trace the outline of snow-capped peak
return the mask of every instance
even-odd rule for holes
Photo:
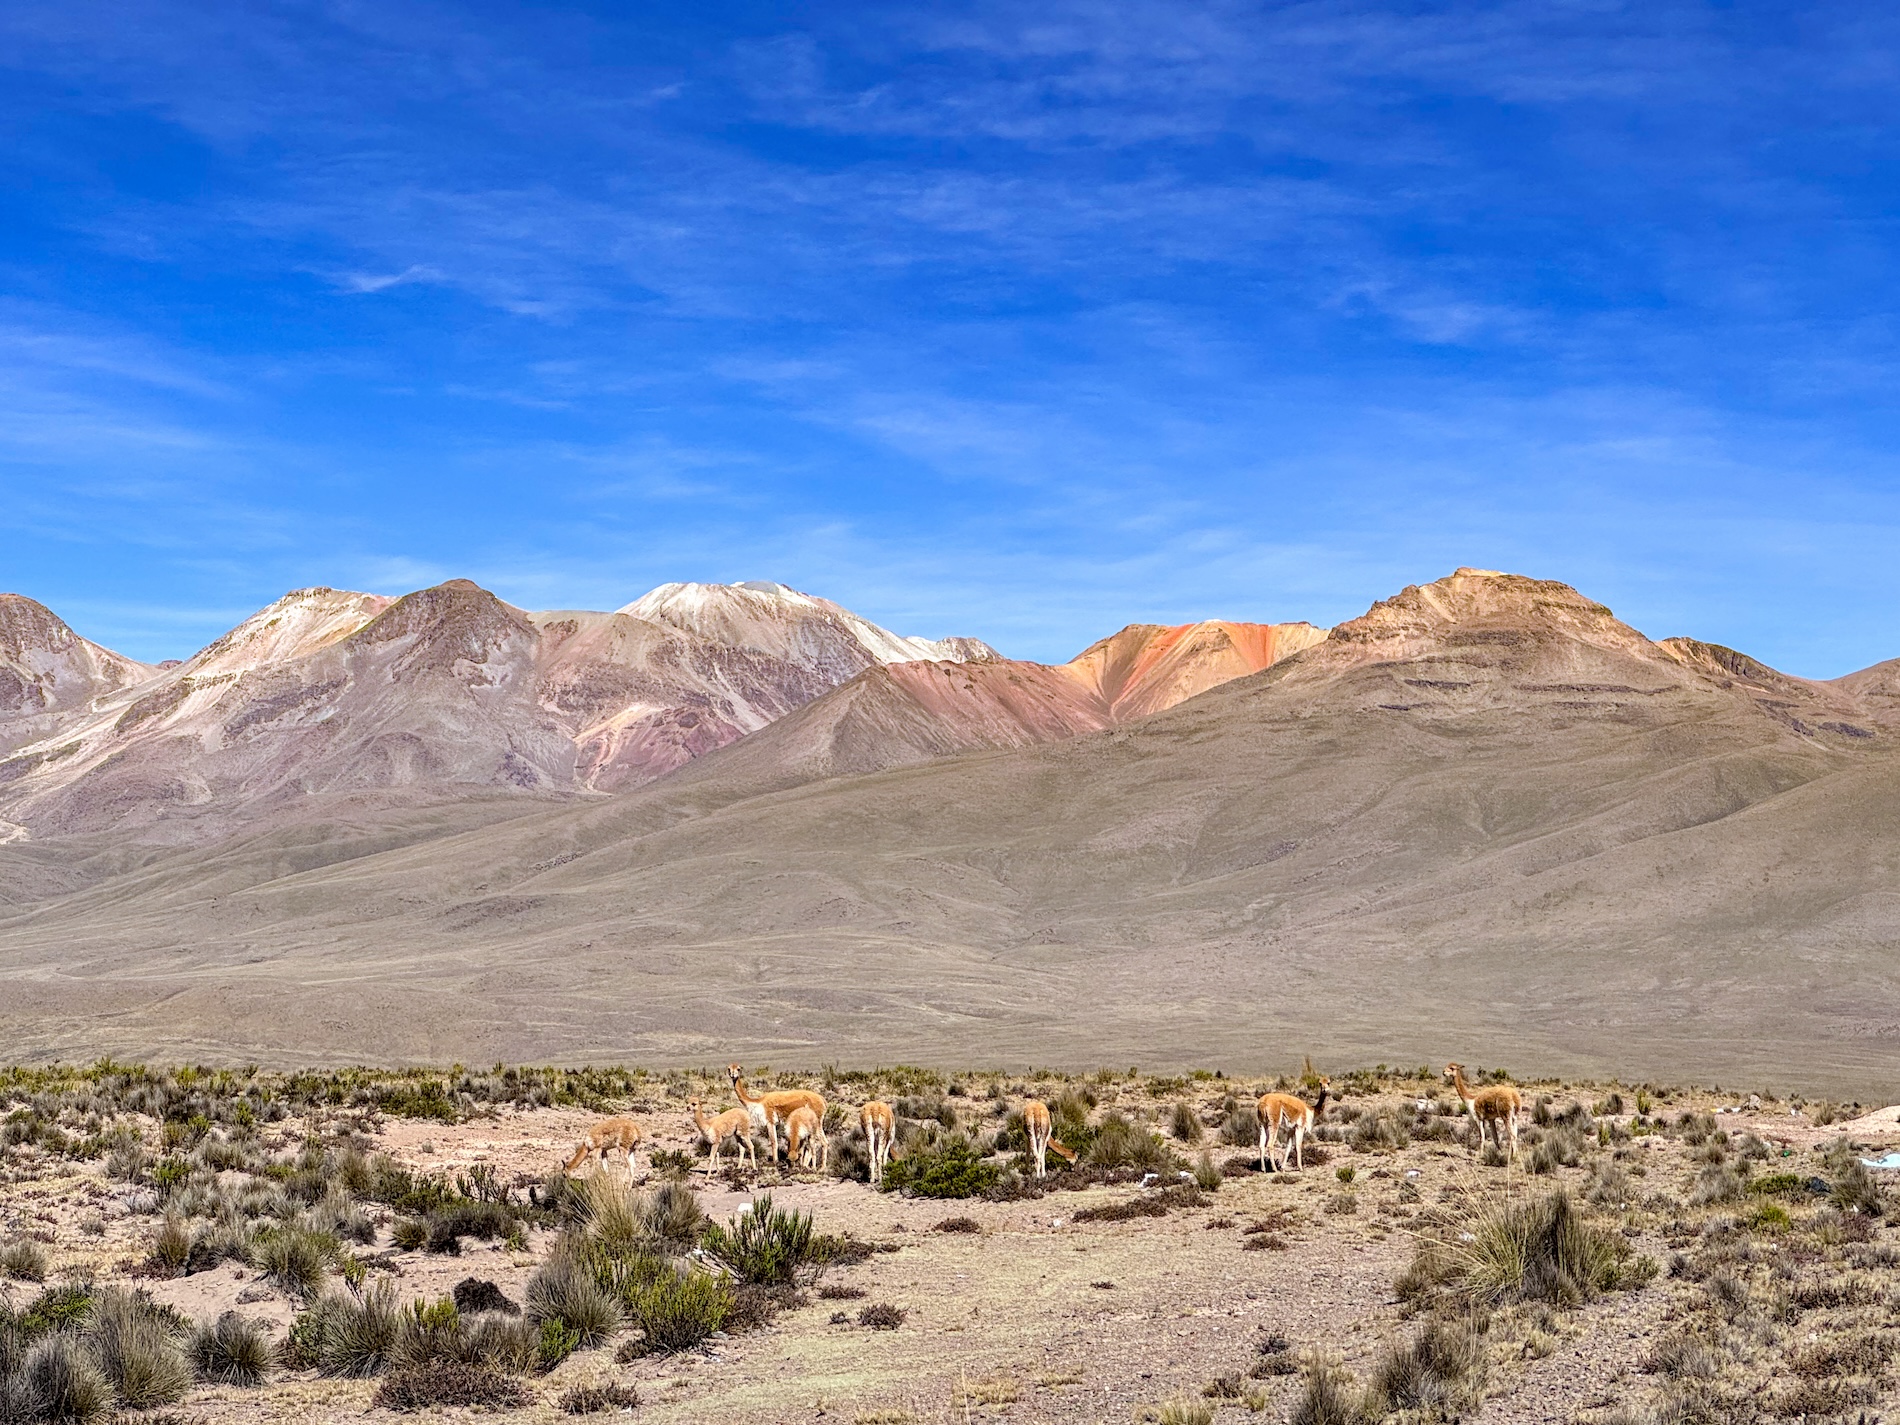
[[[619,610],[621,614],[677,628],[716,642],[753,649],[803,662],[830,662],[841,655],[858,657],[864,666],[924,660],[967,661],[975,640],[956,639],[937,641],[900,636],[827,599],[810,595],[773,581],[751,580],[729,584],[665,583]]]

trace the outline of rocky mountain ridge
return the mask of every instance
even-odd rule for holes
[[[161,839],[213,836],[314,795],[379,790],[410,797],[494,789],[558,795],[616,790],[650,780],[764,725],[867,669],[895,659],[996,657],[980,641],[903,639],[832,603],[776,585],[666,585],[617,613],[527,613],[464,579],[394,598],[317,587],[290,592],[184,662],[160,669],[134,663],[79,639],[44,607],[13,595],[0,608],[0,690],[8,755],[0,763],[0,815],[40,836],[139,828]]]
[[[505,813],[462,800],[404,807],[365,791],[311,799],[322,820],[269,820],[215,843],[142,849],[123,831],[0,845],[0,1029],[28,1055],[111,1052],[242,1059],[777,1059],[1272,1065],[1309,1051],[1344,1063],[1474,1057],[1523,1067],[1900,1089],[1900,1034],[1888,1007],[1900,990],[1900,728],[1879,701],[1891,667],[1824,684],[1786,677],[1735,651],[1683,639],[1652,640],[1563,584],[1464,569],[1399,594],[1264,667],[1127,722],[1070,672],[1008,662],[880,664],[737,740],[614,797],[501,792]],[[512,697],[512,650],[546,625],[451,589],[383,626],[354,676],[369,683],[429,645],[412,632],[442,614],[466,630],[455,665],[490,698]],[[988,745],[937,750],[931,740],[980,722],[994,715]]]

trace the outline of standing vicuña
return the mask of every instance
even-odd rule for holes
[[[1259,1126],[1259,1167],[1265,1172],[1280,1130],[1285,1127],[1291,1131],[1291,1146],[1297,1170],[1303,1170],[1303,1139],[1313,1128],[1324,1107],[1330,1088],[1329,1080],[1322,1077],[1316,1101],[1310,1105],[1296,1095],[1274,1092],[1266,1093],[1258,1100],[1256,1109]],[[1287,1152],[1283,1149],[1275,1170],[1284,1171]]]
[[[710,1151],[706,1172],[709,1180],[718,1165],[723,1145],[730,1139],[739,1143],[740,1152],[756,1167],[756,1157],[750,1139],[751,1117],[744,1108],[732,1108],[710,1118],[703,1114],[700,1100],[693,1099],[690,1106],[692,1120],[703,1141],[709,1145]]]
[[[895,1114],[890,1104],[878,1100],[871,1100],[860,1109],[860,1125],[866,1137],[870,1159],[870,1183],[875,1185],[881,1182],[884,1166],[888,1162],[894,1142],[895,1130]]]
[[[1518,1142],[1518,1116],[1522,1110],[1522,1097],[1515,1088],[1507,1084],[1492,1085],[1473,1091],[1466,1082],[1462,1065],[1455,1062],[1447,1064],[1445,1075],[1480,1129],[1480,1145],[1485,1142],[1487,1126],[1491,1131],[1492,1140],[1502,1149],[1504,1130],[1508,1127],[1510,1144],[1509,1157],[1514,1160]]]
[[[1024,1124],[1035,1164],[1035,1176],[1039,1178],[1046,1176],[1046,1152],[1053,1151],[1070,1163],[1075,1163],[1077,1156],[1075,1152],[1053,1138],[1051,1116],[1047,1105],[1041,1101],[1032,1099],[1025,1102],[1023,1109]]]
[[[803,1090],[772,1091],[762,1095],[750,1095],[745,1084],[741,1066],[735,1063],[727,1066],[734,1092],[756,1126],[766,1128],[771,1136],[773,1162],[778,1160],[778,1129],[798,1107],[810,1107],[821,1123],[826,1111],[826,1100],[815,1091]]]

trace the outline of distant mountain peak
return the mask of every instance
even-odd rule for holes
[[[1093,692],[1118,721],[1159,712],[1221,683],[1265,669],[1284,658],[1324,640],[1327,632],[1308,623],[1266,624],[1205,620],[1176,626],[1132,624],[1090,646],[1061,669]]]
[[[619,610],[622,614],[686,631],[706,639],[818,665],[840,683],[871,666],[919,660],[962,662],[999,656],[977,639],[932,640],[898,635],[834,602],[773,581],[750,580],[729,584],[682,582],[663,584]]]
[[[1363,644],[1435,637],[1466,625],[1489,624],[1536,628],[1608,640],[1621,646],[1647,642],[1641,634],[1616,620],[1611,610],[1561,582],[1462,567],[1450,575],[1427,584],[1408,586],[1397,594],[1373,604],[1366,614],[1336,626],[1329,636],[1334,643]]]
[[[153,668],[86,640],[43,604],[24,595],[0,592],[0,755],[52,731],[53,720],[84,710],[96,700],[152,676]]]

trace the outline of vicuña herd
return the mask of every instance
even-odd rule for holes
[[[761,1129],[770,1139],[772,1163],[780,1161],[780,1130],[784,1131],[786,1162],[823,1171],[829,1160],[829,1142],[823,1126],[828,1103],[821,1094],[804,1088],[753,1094],[747,1087],[740,1064],[726,1068],[739,1106],[708,1117],[699,1098],[690,1103],[690,1122],[708,1149],[707,1178],[717,1170],[726,1143],[736,1143],[739,1156],[758,1166],[751,1134]],[[1314,1102],[1286,1092],[1267,1092],[1255,1103],[1260,1170],[1285,1171],[1289,1155],[1296,1170],[1303,1170],[1303,1144],[1323,1113],[1330,1093],[1330,1081],[1322,1076]],[[1463,1066],[1453,1061],[1443,1073],[1478,1127],[1480,1144],[1493,1143],[1515,1158],[1522,1098],[1514,1087],[1500,1083],[1473,1090],[1465,1079]],[[635,1120],[623,1116],[603,1120],[579,1141],[565,1168],[571,1175],[591,1157],[599,1170],[615,1148],[623,1152],[631,1176],[634,1151],[644,1135]],[[896,1141],[896,1115],[891,1105],[875,1098],[861,1106],[857,1117],[867,1145],[870,1183],[880,1184]],[[1022,1115],[1035,1177],[1047,1177],[1046,1158],[1051,1151],[1072,1164],[1078,1154],[1054,1138],[1051,1112],[1044,1102],[1030,1098],[1023,1103]]]

